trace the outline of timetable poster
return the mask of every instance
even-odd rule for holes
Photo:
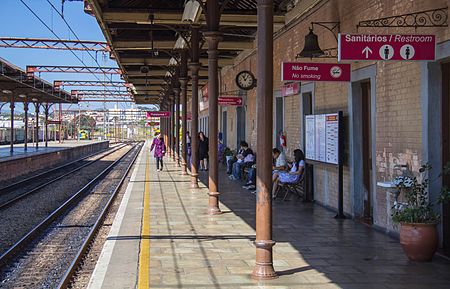
[[[339,163],[339,129],[340,121],[338,112],[333,114],[311,115],[305,116],[305,155],[307,159],[327,163],[338,165]]]
[[[313,115],[306,115],[305,118],[305,157],[308,159],[314,160],[315,158],[315,116]]]
[[[339,119],[337,114],[327,114],[326,117],[326,163],[339,164]]]
[[[326,124],[325,119],[326,121],[325,115],[316,115],[315,122],[316,144],[316,150],[315,159],[318,161],[322,162],[326,162]]]

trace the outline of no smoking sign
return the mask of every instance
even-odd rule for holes
[[[434,35],[368,35],[346,34],[339,34],[339,49],[338,56],[339,60],[386,60],[409,61],[431,61],[435,60],[435,54],[436,40]]]

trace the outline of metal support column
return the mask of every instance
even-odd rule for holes
[[[39,107],[40,105],[37,101],[35,104],[35,112],[36,114],[35,119],[36,125],[35,127],[36,143],[35,145],[37,150],[39,146]]]
[[[62,143],[63,141],[62,123],[62,105],[60,102],[59,107],[59,143]],[[56,138],[55,139],[56,141]]]
[[[258,158],[257,163],[258,167],[257,174],[256,223],[256,238],[255,242],[256,250],[256,261],[252,276],[254,279],[269,279],[278,278],[273,266],[273,259],[272,248],[275,243],[272,239],[272,200],[271,196],[272,184],[272,134],[273,122],[272,118],[273,110],[273,0],[258,0],[257,8],[258,14],[257,18],[258,24],[257,37],[258,57],[257,61],[258,65],[257,72],[258,77],[257,96],[257,108],[256,112],[257,118],[258,135],[257,146]]]
[[[169,157],[172,158],[174,157],[174,151],[173,146],[174,142],[173,137],[173,130],[174,124],[173,120],[174,114],[173,107],[174,109],[173,98],[173,93],[170,94],[169,106],[169,110],[170,114],[169,121],[168,135],[169,139],[169,148],[170,150]]]
[[[45,116],[44,127],[44,135],[45,147],[48,147],[48,123],[49,109],[49,105],[47,104],[45,104],[44,109]]]
[[[29,104],[27,99],[25,98],[23,105],[24,107],[24,149],[26,152],[28,145],[28,108]]]
[[[218,81],[218,45],[222,37],[222,33],[218,32],[218,23],[220,16],[219,4],[217,0],[207,1],[207,9],[208,27],[209,31],[203,33],[208,43],[208,87],[209,109],[209,183],[209,197],[208,214],[214,215],[222,213],[219,206],[218,171],[218,96],[219,92]]]
[[[191,111],[192,115],[191,126],[191,188],[199,188],[198,181],[198,104],[198,87],[200,63],[199,62],[199,26],[191,26],[191,47],[192,51],[191,55],[191,62],[189,66],[191,72],[192,86]]]
[[[180,71],[181,96],[182,116],[182,123],[181,128],[182,126],[182,131],[181,135],[182,139],[181,144],[182,142],[181,160],[182,174],[187,176],[187,141],[186,137],[187,127],[187,86],[188,82],[187,71],[187,51],[183,49],[182,53]]]
[[[176,159],[173,160],[175,160],[178,167],[181,167],[180,158],[180,85],[178,81],[177,80],[175,87],[174,86],[175,98],[175,108],[176,112],[175,119],[175,141]]]
[[[171,122],[172,124],[171,129],[172,147],[172,155],[173,161],[176,161],[176,134],[175,136],[176,124],[175,120],[176,118],[175,109],[176,105],[175,94],[173,94],[173,96],[171,108]]]
[[[14,96],[11,96],[10,109],[11,116],[10,125],[10,152],[13,153],[14,149],[14,113],[15,103]]]

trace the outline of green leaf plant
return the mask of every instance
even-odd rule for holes
[[[413,177],[403,176],[397,177],[394,181],[398,190],[404,193],[404,198],[405,202],[400,205],[396,204],[392,207],[392,211],[391,216],[394,223],[411,223],[434,224],[438,223],[440,220],[440,215],[436,213],[433,209],[434,204],[430,200],[428,191],[430,182],[428,174],[431,169],[430,165],[426,164],[421,166],[419,170],[419,175]],[[444,184],[437,199],[436,205],[448,202],[450,199],[450,188]],[[444,166],[442,174],[439,175],[438,178],[450,174],[450,162]]]

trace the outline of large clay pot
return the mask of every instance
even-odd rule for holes
[[[430,261],[434,255],[437,249],[438,245],[438,235],[436,227],[436,224],[407,223],[402,223],[400,231],[400,242],[404,251],[408,258],[412,261],[418,261],[423,262]]]

